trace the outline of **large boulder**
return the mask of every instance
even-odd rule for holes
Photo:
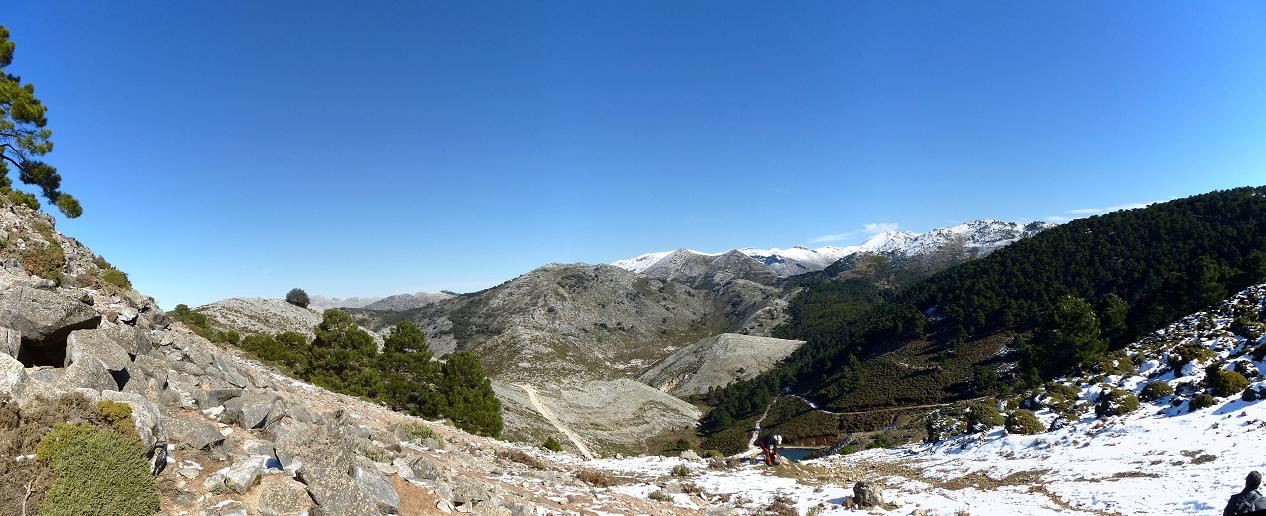
[[[171,444],[182,444],[194,449],[208,450],[224,441],[224,437],[216,426],[205,421],[163,416],[160,421]]]
[[[22,363],[15,358],[5,354],[0,354],[0,394],[9,394],[16,398],[20,397],[20,392],[27,381],[27,377]]]
[[[0,353],[15,358],[17,358],[21,348],[21,333],[16,330],[4,327],[0,327]]]
[[[24,343],[23,348],[35,348],[60,345],[73,330],[96,328],[101,320],[101,315],[89,306],[61,294],[17,284],[13,284],[0,291],[0,326],[14,330],[22,335]]]
[[[77,330],[70,333],[66,342],[66,357],[65,365],[70,365],[81,360],[92,359],[100,360],[107,370],[117,372],[126,370],[131,363],[131,358],[127,351],[118,343],[110,333],[102,330]]]
[[[71,364],[66,368],[64,373],[58,381],[58,386],[66,389],[75,388],[88,388],[100,391],[117,391],[119,388],[114,378],[100,360],[80,360]]]
[[[258,505],[259,512],[264,516],[287,516],[312,512],[313,506],[313,501],[306,488],[301,482],[285,477],[277,477],[276,481],[269,482],[262,487]]]
[[[883,490],[881,486],[867,481],[858,481],[853,488],[854,495],[853,500],[860,508],[870,508],[882,506],[884,502],[883,497]]]
[[[236,424],[244,428],[262,428],[274,406],[279,400],[275,394],[264,392],[252,391],[235,398],[231,399],[224,403],[225,410],[220,416],[222,423]]]
[[[387,492],[396,493],[389,483],[385,486],[369,473],[375,468],[367,459],[356,452],[343,436],[328,427],[298,424],[279,427],[276,447],[277,457],[286,469],[295,473],[295,478],[304,483],[322,514],[374,515],[398,511],[398,493],[395,497],[396,508],[390,507],[392,498]]]
[[[132,409],[132,418],[142,442],[147,448],[153,445],[163,433],[161,422],[161,415],[158,408],[152,401],[138,394],[112,391],[105,390],[101,392],[102,399],[129,404]]]
[[[358,489],[380,510],[386,513],[398,513],[400,506],[400,497],[388,479],[375,466],[358,465],[353,470],[353,477],[358,485]]]

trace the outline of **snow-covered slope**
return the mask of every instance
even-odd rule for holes
[[[830,246],[817,248],[799,246],[783,249],[741,248],[736,250],[763,263],[779,276],[783,277],[821,270],[841,259],[859,253],[874,253],[897,257],[907,257],[939,252],[952,246],[968,258],[977,258],[1019,240],[1053,226],[1044,222],[1022,223],[980,219],[949,227],[939,228],[923,233],[892,230],[873,235],[861,244],[843,247]],[[684,252],[707,257],[717,256],[725,253],[708,253],[685,249],[681,250],[649,253],[632,258],[617,261],[611,264],[640,274],[653,268],[662,269],[674,265],[661,263],[667,260],[684,261]]]
[[[1266,320],[1266,285],[1257,285],[1238,294],[1214,310],[1193,314],[1127,347],[1127,359],[1115,358],[1114,370],[1056,380],[1077,398],[1062,400],[1047,392],[1028,400],[1040,420],[1055,429],[1035,435],[1008,434],[1003,428],[941,441],[886,450],[876,449],[818,462],[837,468],[869,467],[896,472],[888,477],[890,500],[902,504],[899,515],[921,508],[948,514],[961,510],[978,513],[1053,514],[1113,513],[1124,514],[1220,514],[1229,496],[1241,489],[1247,472],[1266,468],[1266,382],[1260,372],[1266,368],[1266,327],[1255,325]],[[1148,383],[1164,383],[1176,391],[1119,416],[1096,417],[1095,408],[1113,388],[1138,395]],[[1239,371],[1250,381],[1247,388],[1213,400],[1211,407],[1192,409],[1191,400],[1210,391],[1203,382],[1209,371]]]

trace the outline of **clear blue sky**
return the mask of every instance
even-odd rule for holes
[[[64,189],[81,198],[86,215],[58,225],[131,274],[135,285],[168,307],[242,295],[279,297],[292,286],[337,296],[488,287],[548,262],[606,262],[648,251],[807,244],[825,235],[853,234],[838,245],[861,239],[864,224],[893,223],[916,231],[981,217],[1034,220],[1266,181],[1266,5],[1261,2],[485,2],[62,2],[8,0],[0,17],[18,45],[12,70],[32,82],[47,105],[57,149],[46,158],[64,173]]]

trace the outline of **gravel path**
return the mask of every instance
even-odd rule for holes
[[[579,436],[566,427],[552,412],[539,402],[534,388],[526,384],[515,384],[526,392],[530,401],[535,408],[541,415],[561,432],[569,438],[572,442],[587,459],[594,459],[594,456],[582,441]]]

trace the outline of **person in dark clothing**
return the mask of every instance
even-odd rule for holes
[[[1245,515],[1260,516],[1266,516],[1266,496],[1261,492],[1260,487],[1262,483],[1262,474],[1257,471],[1253,471],[1247,475],[1245,489],[1231,497],[1224,511],[1224,516],[1241,516]]]
[[[762,438],[759,443],[762,453],[766,465],[775,466],[780,464],[782,460],[778,449],[782,442],[782,435],[774,435]]]

